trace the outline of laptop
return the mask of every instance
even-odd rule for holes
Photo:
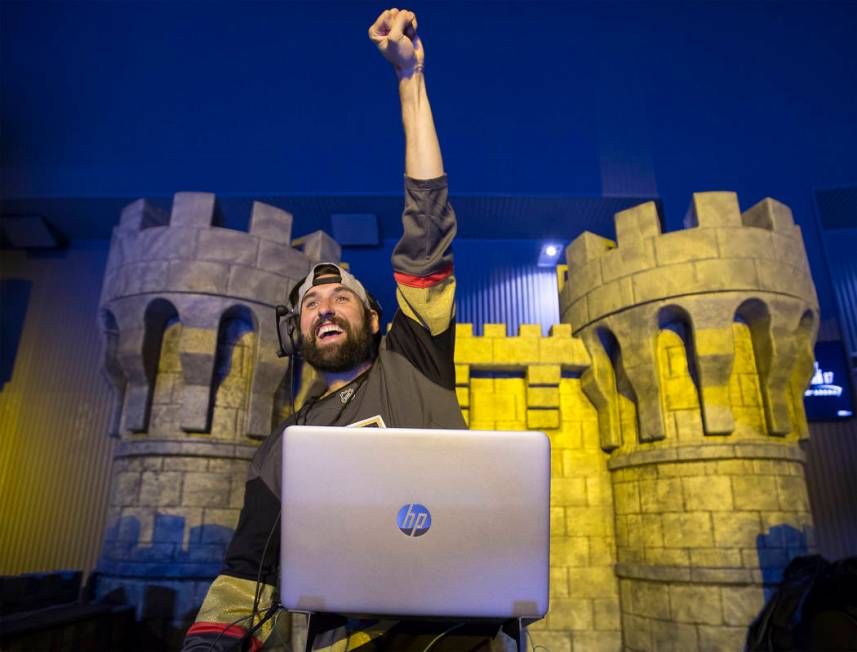
[[[526,431],[492,431],[294,426],[285,429],[282,448],[281,602],[288,610],[360,616],[522,619],[540,619],[548,610],[549,560],[550,443],[545,433]]]

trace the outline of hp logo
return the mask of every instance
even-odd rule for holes
[[[427,532],[431,525],[431,515],[428,509],[424,506],[420,504],[406,504],[399,510],[397,518],[397,524],[400,530],[406,535],[410,537],[416,537],[421,536]]]

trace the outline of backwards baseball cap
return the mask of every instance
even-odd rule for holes
[[[302,302],[305,295],[312,287],[327,284],[340,284],[355,293],[368,309],[375,309],[364,287],[350,272],[336,264],[328,262],[315,264],[305,278],[294,286],[289,295],[289,300],[294,310],[300,311]]]

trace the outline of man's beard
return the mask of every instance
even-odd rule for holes
[[[364,319],[361,328],[355,329],[345,320],[335,318],[330,321],[343,331],[346,336],[344,342],[322,348],[318,346],[318,340],[315,332],[317,327],[313,329],[313,336],[305,339],[301,347],[301,352],[306,362],[318,371],[338,373],[348,371],[370,359],[373,353],[373,333],[368,319]]]

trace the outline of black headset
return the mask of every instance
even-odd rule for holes
[[[277,305],[275,309],[277,324],[277,333],[279,348],[277,352],[278,357],[290,357],[300,350],[301,344],[301,336],[299,324],[299,312],[285,305]]]

